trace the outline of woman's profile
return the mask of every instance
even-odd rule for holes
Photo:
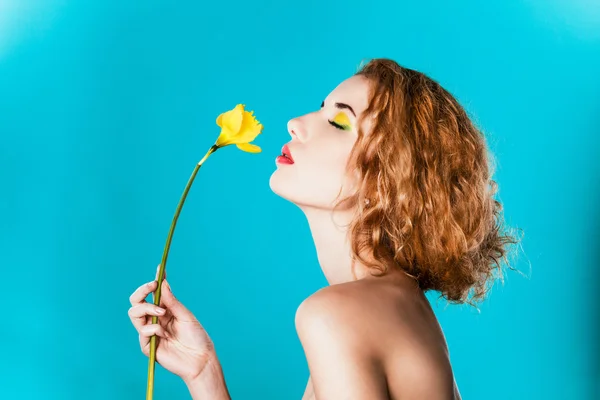
[[[353,399],[357,400],[398,399],[459,400],[460,396],[444,334],[424,293],[435,290],[450,302],[474,304],[484,298],[495,278],[503,276],[501,260],[506,260],[509,246],[518,240],[502,230],[502,204],[493,198],[498,186],[492,179],[493,166],[485,138],[455,98],[435,81],[420,72],[400,66],[390,59],[374,59],[362,66],[357,73],[339,84],[324,100],[318,110],[288,121],[290,139],[277,159],[277,167],[269,179],[272,191],[298,206],[306,216],[316,248],[319,264],[329,284],[302,301],[295,314],[296,330],[305,353],[310,373],[302,400]],[[158,335],[157,362],[183,379],[194,399],[230,399],[214,345],[198,319],[174,297],[166,280],[162,284],[161,312],[145,298],[156,289],[156,280],[139,287],[130,297],[129,315],[139,334],[141,350],[148,356],[150,336]],[[151,316],[159,314],[159,324],[151,324]]]

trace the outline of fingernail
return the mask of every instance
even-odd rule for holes
[[[165,310],[161,308],[157,308],[155,309],[158,314],[164,314]]]

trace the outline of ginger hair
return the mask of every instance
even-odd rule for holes
[[[367,135],[359,128],[357,140],[352,150],[347,167],[358,180],[356,192],[335,205],[349,204],[357,207],[357,213],[349,227],[353,258],[368,266],[374,275],[381,276],[390,268],[398,268],[417,281],[422,291],[435,290],[450,302],[471,304],[483,300],[495,278],[495,272],[503,280],[501,261],[506,260],[509,245],[519,243],[517,238],[503,231],[502,204],[494,198],[498,184],[491,178],[495,167],[484,136],[477,128],[457,100],[437,82],[420,72],[403,67],[390,59],[374,59],[359,68],[357,73],[370,81],[369,104],[361,119],[372,117],[373,127]]]

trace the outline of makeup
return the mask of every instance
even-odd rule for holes
[[[332,121],[342,129],[345,130],[351,130],[351,126],[350,121],[347,115],[343,112],[339,112],[333,119]]]

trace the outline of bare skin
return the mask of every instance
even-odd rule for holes
[[[445,338],[427,299],[412,279],[398,272],[393,272],[383,277],[364,276],[358,280],[335,284],[321,289],[303,301],[296,313],[296,324],[311,371],[302,400],[331,399],[401,399],[462,400],[453,378]],[[130,297],[133,306],[128,313],[140,335],[140,346],[144,355],[149,356],[149,340],[153,333],[158,335],[157,360],[164,368],[181,377],[189,388],[193,398],[230,399],[229,394],[211,339],[196,318],[176,299],[165,280],[160,304],[167,312],[159,317],[159,324],[150,324],[155,306],[145,301],[146,296],[156,290],[156,280],[150,285],[142,285]],[[350,374],[340,372],[339,357],[315,357],[315,352],[323,352],[320,346],[329,347],[329,343],[319,343],[319,338],[328,337],[317,330],[317,340],[313,340],[304,333],[316,314],[327,308],[334,311],[328,318],[337,318],[347,330],[335,330],[335,341],[345,343],[344,332],[357,333],[356,339],[360,344],[361,354],[356,354],[352,348],[342,348],[347,357],[354,357],[352,364],[365,384],[360,387],[347,380]],[[339,396],[338,382],[350,392],[351,396]],[[323,369],[337,372],[331,376],[324,374]],[[381,369],[371,369],[374,359]],[[312,371],[319,387],[315,392]],[[336,394],[330,395],[328,390]]]
[[[358,119],[366,108],[370,83],[363,77],[355,76],[344,81],[329,94],[319,110],[293,119],[287,125],[292,140],[288,143],[295,163],[282,165],[271,175],[270,186],[275,193],[297,205],[307,217],[320,266],[329,284],[303,301],[296,312],[295,321],[297,332],[305,353],[310,372],[303,399],[334,400],[392,400],[461,400],[453,377],[445,338],[427,299],[412,279],[395,268],[383,277],[372,276],[366,266],[353,260],[347,227],[355,214],[356,209],[332,210],[334,198],[341,190],[344,196],[353,188],[352,177],[345,176],[345,166],[357,136]],[[150,336],[158,334],[157,361],[166,369],[182,377],[194,399],[226,400],[230,398],[212,341],[197,319],[175,297],[165,282],[160,306],[167,310],[157,324],[150,324],[155,307],[143,299],[157,288],[155,284],[141,286],[132,294],[129,315],[140,336],[140,347],[147,356]],[[341,129],[331,122],[343,112],[349,121],[350,129]],[[364,119],[362,128],[369,133],[372,120]]]
[[[317,252],[319,264],[330,286],[321,289],[303,301],[296,314],[296,328],[311,372],[303,398],[368,400],[401,399],[460,400],[452,373],[445,338],[427,299],[412,279],[399,270],[390,268],[388,276],[372,277],[368,267],[353,259],[347,227],[356,215],[356,209],[333,209],[336,195],[341,191],[342,197],[354,191],[354,177],[347,175],[345,168],[351,150],[357,139],[359,124],[367,136],[371,131],[374,120],[364,113],[368,104],[370,82],[362,76],[352,76],[339,84],[324,100],[319,109],[288,121],[289,143],[293,164],[280,164],[270,178],[270,187],[276,194],[298,206],[306,216]],[[348,130],[331,123],[341,113],[346,114]]]
[[[131,308],[127,311],[131,321],[139,335],[139,341],[141,350],[144,355],[149,356],[150,344],[150,339],[153,335],[157,335],[156,361],[167,370],[182,378],[192,393],[197,391],[199,399],[206,394],[210,394],[213,399],[228,399],[229,396],[220,365],[217,358],[213,343],[208,334],[194,315],[175,297],[167,280],[165,270],[165,278],[162,282],[161,298],[159,307],[146,301],[146,297],[157,290],[157,282],[160,264],[157,268],[157,276],[154,280],[138,287],[130,296]],[[152,316],[158,316],[158,324],[152,324]]]
[[[363,398],[384,399],[404,399],[460,400],[461,398],[453,377],[445,338],[427,298],[410,278],[394,273],[384,277],[368,277],[355,281],[330,286],[322,289],[312,296],[335,298],[342,300],[338,302],[354,320],[348,325],[369,326],[358,339],[366,349],[366,359],[372,358],[378,360],[382,366],[381,374],[386,378],[371,381],[382,386],[365,388],[371,394]],[[319,398],[330,398],[316,396],[312,378],[309,377],[302,400],[313,400]],[[382,393],[379,398],[375,393]]]

